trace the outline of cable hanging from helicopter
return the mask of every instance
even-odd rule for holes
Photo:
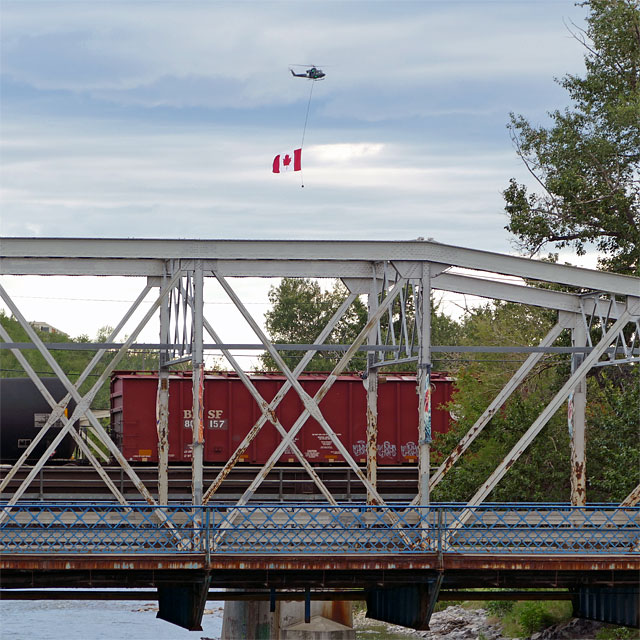
[[[301,156],[305,137],[314,85],[316,81],[324,79],[326,75],[322,70],[315,66],[311,65],[291,65],[293,66],[310,67],[301,73],[295,73],[291,67],[289,69],[293,77],[311,80],[311,85],[304,123],[300,148],[293,151],[292,153],[280,154],[274,158],[273,165],[273,173],[279,173],[293,170],[301,172],[301,187],[304,188],[304,182],[302,177]]]

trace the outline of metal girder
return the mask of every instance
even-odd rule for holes
[[[430,488],[432,491],[478,436],[489,422],[498,409],[503,405],[543,356],[542,351],[530,355],[474,424],[454,448],[451,453],[443,462],[432,476],[430,482]],[[564,329],[570,326],[571,319],[568,314],[562,314],[560,320],[549,332],[541,342],[541,347],[549,346],[557,339]]]
[[[201,264],[197,264],[193,272],[192,343],[192,493],[192,505],[201,505],[203,496],[204,431],[204,355],[203,344],[204,276]]]
[[[68,238],[2,238],[2,258],[90,258],[142,260],[190,259],[305,261],[311,260],[326,261],[425,261],[522,277],[622,295],[640,296],[640,280],[634,277],[551,263],[520,257],[448,245],[430,241],[403,241],[225,240],[113,239]],[[291,276],[295,275],[295,264],[291,264]]]
[[[560,390],[494,471],[489,478],[478,490],[468,502],[466,506],[471,507],[481,504],[510,468],[525,450],[559,408],[566,400],[578,381],[582,379],[596,362],[617,334],[632,318],[631,312],[627,309],[603,337],[599,343],[574,372]],[[470,509],[461,517],[457,526],[462,526],[471,515]]]
[[[81,415],[85,415],[95,430],[102,443],[107,447],[130,478],[142,496],[150,505],[158,506],[153,497],[119,450],[90,409],[90,403],[122,357],[148,322],[166,296],[173,287],[180,276],[179,271],[171,279],[165,288],[161,290],[158,298],[135,328],[122,347],[115,355],[89,391],[82,397],[51,355],[31,326],[22,315],[4,289],[0,285],[0,295],[29,337],[34,342],[49,365],[77,404],[76,408],[69,419],[41,457],[40,465],[45,461]],[[40,468],[36,465],[27,476],[19,488],[8,502],[7,507],[15,504],[34,478]],[[161,510],[157,510],[157,516],[161,521],[166,522],[166,516]],[[6,507],[0,516],[0,521],[7,516],[8,511]]]
[[[367,477],[372,486],[377,488],[377,446],[378,424],[378,370],[374,365],[376,354],[371,352],[367,354],[366,383],[366,417],[367,421],[366,432],[366,455]],[[379,297],[378,283],[374,272],[368,282],[369,288],[367,299],[368,320],[374,315],[379,303]],[[367,338],[367,344],[372,345],[379,344],[379,323],[375,323]],[[372,493],[367,492],[367,504],[374,504],[375,499]]]
[[[618,351],[607,361],[601,357],[614,343],[589,345],[583,360],[597,366],[637,360],[640,300],[640,279],[631,277],[429,242],[156,240],[5,238],[0,249],[0,274],[148,276],[147,286],[167,287],[169,277],[179,284],[172,298],[168,331],[165,317],[160,343],[149,347],[166,351],[162,369],[168,371],[170,350],[175,362],[192,359],[194,371],[194,418],[201,410],[204,350],[215,348],[226,356],[264,413],[250,432],[252,438],[267,421],[272,421],[283,440],[240,500],[249,500],[283,450],[289,445],[330,504],[336,502],[294,444],[295,435],[310,416],[317,420],[367,489],[369,503],[381,503],[375,484],[376,434],[374,414],[376,366],[418,360],[421,386],[421,438],[427,448],[423,401],[428,395],[428,377],[423,376],[434,352],[451,350],[447,347],[432,347],[428,325],[430,310],[417,304],[416,293],[432,288],[560,310],[560,324],[565,327],[566,312],[582,319],[588,337],[592,325],[602,329],[611,338],[612,325],[618,327],[614,342]],[[290,372],[278,354],[278,346],[270,342],[228,285],[226,277],[340,277],[351,292],[350,302],[363,293],[374,297],[367,326],[352,345],[286,345],[287,350],[307,350],[300,365]],[[260,347],[272,354],[287,379],[282,395],[267,404],[229,351],[248,346],[223,344],[204,316],[202,295],[203,279],[212,272],[261,339]],[[368,468],[366,476],[322,416],[318,405],[339,373],[366,339],[369,351],[368,428]],[[317,350],[328,348],[347,351],[314,398],[304,393],[297,377]],[[554,410],[548,407],[471,501],[482,501],[543,426]],[[285,432],[275,417],[275,408],[290,387],[301,396],[305,409],[289,432]],[[206,503],[224,478],[223,472],[206,492],[197,477],[202,465],[197,451],[201,445],[200,428],[194,429],[193,504]],[[577,294],[500,282],[497,273],[572,286],[589,292]],[[422,503],[444,474],[443,468],[456,461],[455,451],[431,479],[423,472]],[[521,369],[485,413],[490,413],[508,397],[526,372]],[[547,337],[540,347],[521,347],[522,352],[535,351],[523,366],[527,371],[555,339]],[[459,457],[488,420],[484,415],[460,444]],[[95,349],[118,348],[116,359],[133,343],[134,337],[119,345],[110,341]],[[625,319],[636,323],[636,333],[626,342],[622,330]],[[69,422],[87,410],[90,397],[86,395]],[[379,323],[383,313],[389,314],[388,328],[381,337]],[[203,327],[214,337],[215,345],[203,344]],[[97,432],[116,458],[115,445],[96,428]],[[446,272],[451,266],[474,270],[473,274]],[[625,501],[640,501],[637,488]],[[4,336],[6,349],[19,347]],[[391,280],[396,282],[390,293],[385,296]],[[470,346],[465,351],[479,351],[483,347]],[[519,350],[516,346],[488,350]],[[428,273],[429,288],[420,275]],[[50,355],[49,350],[40,342],[37,346]],[[244,451],[250,439],[235,451]],[[565,402],[555,397],[551,404]],[[574,389],[578,378],[569,381]],[[392,350],[394,361],[386,359]]]
[[[424,264],[423,268],[416,312],[420,333],[417,376],[418,380],[418,441],[419,447],[418,470],[419,475],[418,484],[418,505],[423,506],[428,506],[430,501],[429,482],[430,466],[430,448],[432,440],[431,366],[431,281],[430,264]]]
[[[501,282],[488,274],[484,277],[444,272],[434,277],[432,283],[434,289],[456,293],[531,305],[556,310],[591,315],[597,312],[601,304],[598,299],[586,298],[577,294],[523,285]],[[618,309],[612,311],[611,319],[615,320],[618,316]]]
[[[517,303],[575,313],[583,313],[587,315],[600,315],[606,311],[605,307],[609,306],[609,300],[596,297],[585,297],[578,294],[552,290],[530,286],[524,284],[506,283],[499,280],[487,273],[478,276],[466,274],[450,273],[432,263],[432,289],[437,290]],[[343,277],[344,284],[353,292],[366,293],[369,283],[367,278]],[[611,320],[616,320],[621,310],[619,306],[609,310]]]
[[[313,398],[308,395],[277,352],[271,345],[268,339],[223,277],[216,273],[217,279],[255,333],[259,337],[278,366],[300,398],[305,409],[275,450],[254,481],[237,503],[245,504],[287,447],[294,441],[295,436],[305,423],[308,417],[312,417],[318,422],[347,463],[353,470],[376,500],[378,504],[384,504],[383,500],[364,474],[323,416],[318,405],[320,401],[362,343],[378,320],[388,308],[400,291],[407,280],[400,278],[378,309],[359,334],[355,341],[330,374]]]
[[[258,420],[249,431],[213,482],[204,494],[203,502],[206,504],[236,463],[269,418],[268,412],[264,411]],[[318,336],[316,343],[321,344],[329,335],[338,321],[355,299],[356,295],[352,294],[346,298]],[[273,413],[291,387],[290,381],[286,381],[277,393],[269,405],[268,411]],[[296,377],[302,372],[315,354],[312,346],[302,358],[291,374]],[[234,361],[230,360],[235,367]]]
[[[147,277],[151,279],[161,279],[165,268],[166,259],[158,259],[60,258],[19,258],[0,257],[0,275],[39,275],[43,274],[63,276],[118,276]],[[206,271],[217,271],[228,277],[260,277],[275,278],[291,276],[314,278],[340,278],[344,277],[365,278],[371,274],[371,265],[368,261],[314,260],[303,261],[273,260],[201,260]],[[194,259],[175,260],[183,270],[193,269]]]
[[[586,439],[585,420],[587,394],[586,377],[582,377],[570,392],[567,403],[567,419],[570,438],[570,485],[571,489],[570,498],[571,504],[575,506],[586,506],[586,499]],[[571,330],[572,336],[572,345],[577,346],[584,346],[587,341],[587,333],[581,317],[576,316],[574,325]],[[575,372],[579,367],[584,359],[584,354],[576,353],[572,356],[571,371]]]
[[[378,320],[393,301],[405,283],[405,279],[400,279],[358,335],[351,347],[344,355],[323,383],[312,399],[306,399],[305,409],[295,422],[285,437],[279,444],[263,466],[261,471],[254,479],[238,501],[237,505],[243,505],[247,503],[288,446],[293,442],[296,435],[305,423],[309,416],[313,416],[323,427],[328,434],[331,430],[327,430],[327,425],[318,409],[318,404],[344,369],[361,344],[365,341],[369,333],[376,325]],[[354,470],[367,489],[380,504],[385,504],[375,489],[361,471],[356,464]],[[290,373],[287,377],[292,387],[296,387],[296,380],[282,361],[279,365],[285,373]],[[227,518],[220,527],[222,531],[233,525],[233,519]],[[347,451],[346,460],[352,459]],[[299,395],[303,398],[307,395],[303,392]],[[277,352],[273,351],[271,355],[278,356]],[[232,289],[227,292],[233,295]],[[218,538],[224,534],[220,533]],[[275,358],[277,363],[279,358]]]
[[[632,491],[622,502],[619,507],[624,507],[633,506],[637,505],[640,500],[640,483]]]
[[[169,351],[161,348],[158,353],[158,384],[156,400],[156,428],[158,439],[157,449],[158,453],[158,500],[160,504],[165,505],[169,504],[169,480],[168,476],[169,464],[169,400],[170,370],[167,364],[170,360]],[[170,301],[165,300],[161,305],[159,315],[160,327],[159,338],[161,342],[169,342],[170,336]],[[166,286],[166,274],[160,282],[160,287]]]

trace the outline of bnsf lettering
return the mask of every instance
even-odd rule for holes
[[[228,430],[228,420],[222,418],[224,411],[220,409],[210,409],[206,411],[206,419],[205,424],[209,429]],[[187,429],[193,429],[193,411],[185,408],[183,411],[183,426]]]
[[[209,409],[207,412],[207,419],[220,419],[225,411],[218,409],[219,410]],[[183,419],[192,419],[192,410],[188,409],[183,409]]]

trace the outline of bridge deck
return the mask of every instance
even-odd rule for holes
[[[207,555],[260,554],[363,554],[470,553],[533,554],[640,555],[640,509],[636,507],[540,505],[484,505],[472,508],[461,505],[435,505],[428,507],[413,507],[401,504],[378,506],[352,504],[328,505],[292,503],[250,506],[209,505],[205,507],[178,506],[154,507],[144,504],[122,506],[111,503],[48,503],[36,502],[0,507],[0,549],[6,554],[56,553],[73,554],[114,554],[203,553]]]
[[[0,538],[2,587],[139,587],[192,579],[194,574],[211,574],[213,586],[236,588],[287,588],[296,587],[339,588],[420,581],[442,572],[447,588],[491,586],[516,588],[567,587],[583,584],[637,584],[640,567],[640,508],[610,506],[572,507],[564,505],[484,505],[470,509],[462,505],[433,505],[425,509],[396,504],[391,506],[291,504],[233,507],[226,505],[153,507],[145,504],[124,506],[111,503],[47,503],[39,502],[0,506]]]

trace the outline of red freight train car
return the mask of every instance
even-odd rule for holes
[[[132,461],[157,462],[156,402],[158,375],[142,372],[118,372],[111,378],[111,420],[117,442],[126,459]],[[225,463],[261,415],[259,408],[241,380],[235,373],[214,373],[205,375],[204,392],[205,444],[204,461],[211,463]],[[378,460],[380,464],[398,464],[417,462],[418,449],[416,376],[396,373],[380,375],[378,397]],[[366,388],[358,375],[343,375],[336,380],[319,406],[326,420],[358,463],[366,461]],[[169,392],[169,462],[185,462],[191,460],[192,426],[192,383],[190,372],[173,372],[170,377]],[[296,444],[310,462],[325,464],[344,461],[320,425],[309,418],[295,439]],[[432,373],[432,429],[434,434],[447,431],[450,423],[449,413],[441,406],[450,400],[453,386],[450,378],[443,374]],[[244,463],[264,464],[282,439],[271,423],[266,423],[241,458]],[[303,405],[295,390],[289,390],[275,412],[284,428],[289,430],[303,410]],[[287,379],[281,374],[251,374],[251,379],[264,399],[270,402]],[[326,375],[309,373],[300,376],[300,384],[312,398],[326,379]],[[295,462],[295,456],[287,450],[279,462]]]

